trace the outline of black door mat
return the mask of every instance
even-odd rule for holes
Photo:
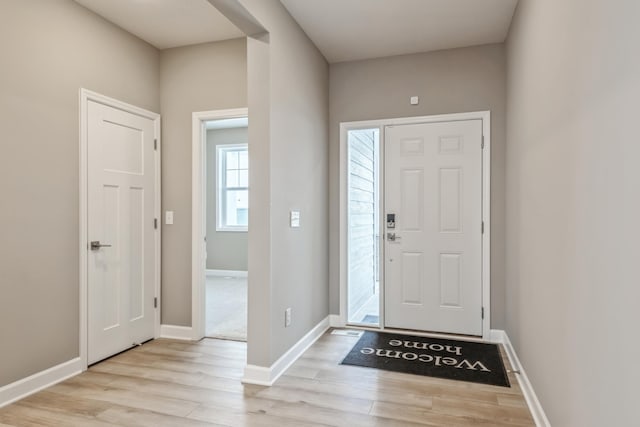
[[[511,387],[497,344],[432,338],[398,334],[366,331],[343,360],[341,364],[367,367],[392,371],[507,387]]]

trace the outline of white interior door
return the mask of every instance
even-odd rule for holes
[[[398,328],[482,336],[482,120],[477,120],[389,126],[385,128],[385,211],[396,224],[385,223],[385,326]]]
[[[155,239],[154,215],[155,195],[154,121],[149,119],[89,100],[87,113],[88,173],[88,248],[88,364],[93,363],[154,337]]]

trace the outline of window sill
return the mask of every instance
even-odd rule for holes
[[[244,233],[248,232],[248,228],[246,227],[216,227],[216,232],[244,232]]]

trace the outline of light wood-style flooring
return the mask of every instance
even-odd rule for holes
[[[327,426],[530,426],[534,424],[514,374],[508,374],[512,388],[498,387],[405,374],[367,368],[339,365],[341,360],[356,342],[357,338],[326,334],[319,340],[271,387],[243,385],[240,381],[245,363],[245,343],[208,339],[194,343],[159,339],[95,365],[86,372],[4,408],[0,409],[0,426],[150,426]]]

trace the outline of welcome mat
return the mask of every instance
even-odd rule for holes
[[[484,343],[423,337],[366,331],[344,359],[341,364],[367,367],[434,377],[507,387],[511,386],[497,345]]]

